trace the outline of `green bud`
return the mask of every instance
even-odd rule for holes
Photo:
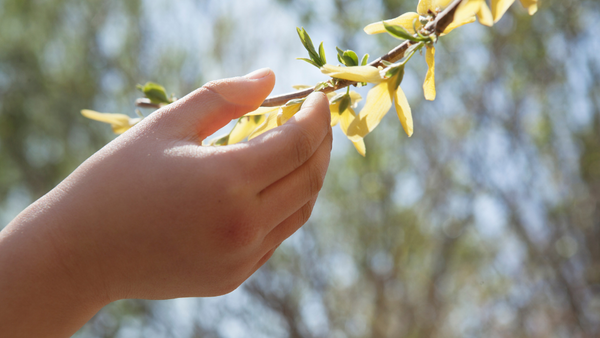
[[[164,87],[158,84],[151,82],[147,82],[144,86],[137,84],[137,88],[144,93],[144,94],[152,103],[157,104],[164,103],[168,104],[172,102],[167,96],[166,91]]]

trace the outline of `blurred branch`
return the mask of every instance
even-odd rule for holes
[[[148,98],[137,98],[135,102],[136,106],[143,108],[151,108],[158,109],[162,106],[160,104],[156,104],[151,102]]]
[[[453,20],[457,8],[463,0],[456,0],[437,16],[436,19],[425,26],[425,30],[431,33],[434,33],[439,36]],[[396,47],[386,54],[368,64],[374,67],[384,66],[382,61],[395,62],[404,57],[405,51],[416,42],[414,42],[407,40]],[[271,97],[266,99],[261,106],[266,107],[270,107],[284,105],[290,100],[303,98],[315,91],[311,88],[300,91]],[[341,80],[333,87],[328,87],[322,90],[323,93],[329,93],[358,83],[354,81],[345,80]]]

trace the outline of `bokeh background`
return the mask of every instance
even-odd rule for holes
[[[412,58],[402,85],[414,111],[415,135],[407,138],[393,110],[367,140],[367,158],[362,158],[337,130],[331,166],[311,220],[279,248],[273,258],[240,288],[225,297],[160,301],[124,300],[107,305],[75,337],[582,337],[600,337],[600,38],[600,3],[596,0],[545,0],[533,18],[517,3],[493,29],[474,24],[456,30],[437,45],[438,99],[434,102],[423,101],[421,85],[426,69],[423,57]],[[215,0],[207,1],[129,0],[0,0],[0,223],[2,227],[30,203],[50,190],[88,157],[115,137],[107,125],[84,119],[78,111],[83,108],[134,115],[135,84],[155,80],[180,97],[210,80],[243,74],[269,65],[279,77],[274,94],[289,92],[293,84],[313,84],[326,78],[311,66],[293,58],[306,56],[294,27],[305,26],[315,42],[324,41],[330,62],[335,61],[335,46],[377,56],[392,48],[398,42],[387,36],[368,36],[361,31],[366,24],[414,10],[417,0]]]

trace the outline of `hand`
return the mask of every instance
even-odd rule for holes
[[[164,299],[177,297],[222,295],[235,289],[268,259],[280,243],[307,221],[323,182],[328,165],[332,141],[327,98],[320,92],[309,96],[300,111],[285,124],[246,143],[221,147],[203,147],[200,142],[233,119],[257,108],[271,91],[275,80],[272,71],[265,69],[245,76],[212,82],[150,116],[92,156],[56,188],[22,213],[0,235],[0,250],[12,247],[13,258],[27,262],[42,257],[44,264],[39,263],[34,274],[39,279],[40,266],[46,266],[55,278],[31,281],[35,283],[68,283],[48,288],[59,293],[68,285],[83,298],[97,305],[124,298]],[[5,274],[11,263],[0,259],[0,274]],[[16,293],[20,287],[6,282]],[[36,256],[25,249],[35,247]],[[7,311],[0,306],[0,318]]]

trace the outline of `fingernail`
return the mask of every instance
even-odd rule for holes
[[[263,68],[254,71],[244,76],[245,78],[250,79],[260,79],[266,76],[271,73],[271,72],[270,68]]]

